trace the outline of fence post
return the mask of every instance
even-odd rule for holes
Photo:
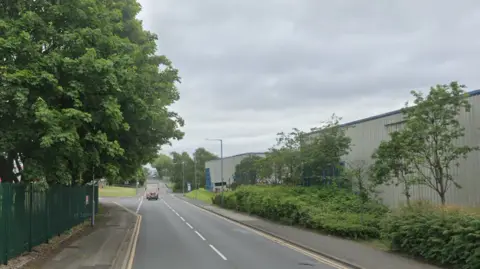
[[[28,251],[31,252],[32,248],[33,227],[33,196],[33,182],[30,182],[29,201],[29,230],[28,247]]]
[[[10,198],[10,190],[11,184],[4,184],[3,203],[2,215],[3,213],[4,215],[4,219],[5,223],[4,228],[4,232],[3,230],[5,242],[4,245],[5,248],[3,253],[0,254],[4,256],[3,260],[5,265],[9,264],[8,263],[9,245],[9,232],[8,234],[9,227],[8,229],[9,221],[9,216],[11,212],[11,205],[9,204]]]
[[[46,218],[45,225],[46,223],[45,232],[45,243],[49,243],[49,223],[50,219],[49,206],[49,194],[50,188],[47,188],[46,192],[45,190],[45,206]]]

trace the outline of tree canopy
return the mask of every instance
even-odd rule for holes
[[[262,182],[269,183],[291,185],[319,184],[327,177],[338,180],[333,174],[325,174],[325,171],[337,171],[341,174],[341,158],[347,154],[350,150],[351,139],[346,134],[346,127],[339,126],[340,118],[334,115],[330,119],[324,122],[318,127],[311,129],[309,133],[304,132],[294,127],[289,133],[281,132],[277,134],[276,144],[267,151],[265,158],[253,157],[244,159],[236,168],[236,180],[241,180],[236,184],[252,184],[258,180]],[[250,175],[247,180],[244,180],[246,174]],[[255,179],[251,178],[255,174]]]
[[[192,155],[192,156],[186,152],[171,152],[170,156],[163,154],[159,154],[153,163],[153,166],[157,171],[161,178],[168,178],[174,185],[174,191],[181,191],[183,182],[186,185],[189,181],[192,185],[192,188],[197,188],[197,183],[199,188],[205,187],[205,162],[219,158],[216,155],[208,151],[204,148],[197,148]]]
[[[156,35],[144,30],[140,21],[135,18],[141,7],[135,0],[78,1],[20,0],[0,3],[0,122],[2,126],[2,135],[0,139],[0,175],[4,181],[16,181],[13,165],[23,168],[19,172],[23,180],[44,179],[50,183],[81,184],[94,178],[107,178],[124,179],[138,175],[142,165],[155,158],[161,145],[167,144],[172,139],[182,139],[183,133],[178,129],[184,122],[178,115],[166,108],[179,99],[179,94],[175,85],[180,81],[177,71],[165,56],[156,55]]]

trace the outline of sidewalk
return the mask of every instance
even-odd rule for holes
[[[112,203],[101,203],[106,213],[89,234],[73,242],[61,250],[57,254],[43,262],[40,268],[57,269],[92,268],[120,268],[124,262],[124,257],[128,256],[128,244],[132,234],[136,221],[136,216],[120,207]]]
[[[356,268],[367,269],[441,269],[438,267],[426,264],[391,253],[375,249],[366,245],[360,243],[331,236],[323,235],[291,226],[287,226],[267,221],[258,217],[220,208],[203,202],[176,195],[179,199],[183,199],[189,202],[212,212],[279,238],[294,244],[318,253]]]

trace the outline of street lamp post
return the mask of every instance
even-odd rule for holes
[[[185,181],[185,172],[184,165],[184,161],[182,161],[182,193],[184,197],[185,193],[184,191],[185,187],[185,183],[184,185],[185,182],[184,179]]]
[[[224,197],[223,193],[224,189],[223,190],[224,186],[223,167],[223,140],[221,139],[208,139],[206,140],[215,141],[219,141],[220,143],[220,148],[221,168],[221,183],[222,187],[221,192],[221,204],[223,207],[224,201]]]
[[[195,199],[199,198],[198,197],[198,186],[196,174],[196,158],[194,154],[193,158],[194,157],[193,159],[194,163],[194,182],[196,183],[194,183],[196,187],[195,194]]]

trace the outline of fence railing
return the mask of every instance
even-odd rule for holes
[[[44,243],[48,243],[49,239],[60,234],[90,218],[92,213],[92,192],[94,192],[96,213],[98,213],[98,187],[92,188],[92,186],[51,186],[46,190],[41,188],[35,184],[18,184],[0,183],[0,263],[6,264],[8,260],[21,254],[27,251],[31,251],[33,247]]]

